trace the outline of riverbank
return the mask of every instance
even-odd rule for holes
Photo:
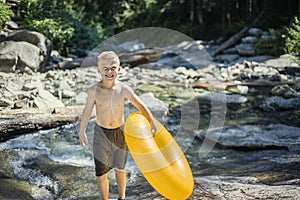
[[[259,62],[250,59],[232,64],[213,63],[209,57],[199,59],[199,54],[189,54],[201,46],[201,42],[193,41],[168,48],[168,54],[160,51],[149,51],[160,59],[134,67],[123,64],[119,79],[132,87],[151,109],[157,119],[161,121],[173,135],[185,153],[193,171],[195,182],[195,190],[189,199],[278,199],[299,199],[299,180],[300,167],[299,104],[300,81],[299,66],[294,65],[289,55],[284,55],[278,58],[272,58]],[[10,135],[0,143],[0,157],[4,164],[0,168],[0,199],[99,199],[95,181],[90,149],[81,147],[78,141],[78,122],[79,112],[63,125],[53,125],[44,130],[42,125],[20,133],[13,130],[7,134]],[[4,112],[16,112],[28,109],[23,117],[26,119],[43,109],[50,109],[53,115],[59,113],[57,109],[84,105],[87,88],[99,81],[96,66],[83,66],[72,69],[53,69],[44,73],[34,72],[28,69],[21,73],[0,73],[1,97],[1,123],[10,122]],[[133,161],[129,159],[128,168],[128,186],[127,193],[128,199],[163,199],[143,178]],[[185,57],[175,56],[169,52],[180,47]],[[137,52],[138,58],[142,55],[148,55],[149,50]],[[133,107],[126,103],[126,114],[132,111]],[[87,132],[92,141],[92,122]],[[116,187],[112,181],[112,198],[116,192]],[[210,144],[211,149],[203,152],[203,146]]]

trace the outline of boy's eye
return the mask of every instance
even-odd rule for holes
[[[118,68],[114,67],[110,68],[105,67],[105,68],[102,69],[107,72],[110,71],[114,71]]]

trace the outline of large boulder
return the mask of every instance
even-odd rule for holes
[[[44,59],[40,54],[40,49],[37,47],[29,43],[25,42],[4,41],[6,42],[4,42],[0,43],[0,71],[5,72],[12,72],[16,70],[21,70],[19,71],[23,72],[26,66],[27,66],[33,70],[33,71],[37,71]]]
[[[25,65],[32,69],[34,71],[38,71],[47,64],[50,57],[50,54],[53,48],[52,42],[44,35],[40,33],[32,31],[24,30],[18,30],[20,31],[10,32],[9,33],[5,32],[0,34],[0,71],[6,71],[23,70]],[[32,63],[28,63],[29,59],[34,61]],[[29,54],[33,54],[29,58],[27,57]],[[27,55],[24,57],[25,53]]]

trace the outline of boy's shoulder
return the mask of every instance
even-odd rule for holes
[[[89,87],[87,92],[90,93],[95,93],[96,91],[97,85],[99,84],[95,83],[97,84],[93,84],[93,85]]]
[[[127,90],[131,90],[130,86],[125,83],[121,82],[122,81],[118,81],[117,85],[123,89]]]
[[[97,83],[95,84],[94,84],[87,89],[90,91],[95,91],[97,87],[98,83]]]

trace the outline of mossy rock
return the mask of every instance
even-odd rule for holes
[[[4,178],[0,178],[0,199],[3,200],[12,200],[19,199],[26,200],[30,200],[35,199],[30,195],[31,193],[31,188],[29,184],[25,182],[16,180],[17,179]]]
[[[288,118],[289,120],[289,125],[291,125],[295,126],[300,127],[300,110],[296,110],[292,112]]]

